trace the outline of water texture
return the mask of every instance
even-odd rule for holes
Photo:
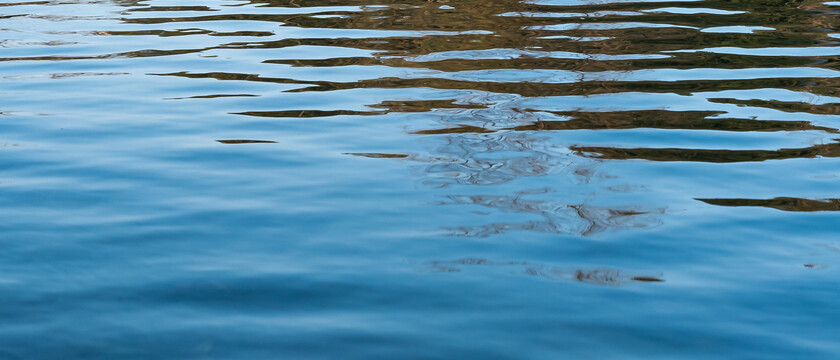
[[[0,359],[831,359],[840,356],[840,27],[840,3],[818,1],[516,0],[200,0],[0,0]]]

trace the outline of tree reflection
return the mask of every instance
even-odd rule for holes
[[[643,136],[629,146],[554,143],[557,135],[601,130],[670,131],[679,136],[695,131],[736,133],[799,132],[838,133],[828,120],[815,125],[810,121],[836,115],[840,100],[831,97],[819,104],[801,100],[735,98],[726,91],[777,91],[830,97],[840,95],[836,39],[829,30],[838,28],[837,11],[817,0],[769,0],[681,2],[677,4],[580,0],[563,2],[537,1],[253,0],[229,7],[152,6],[136,1],[117,2],[126,7],[120,21],[144,27],[135,31],[106,31],[102,36],[213,36],[217,43],[192,49],[168,50],[142,49],[97,57],[146,57],[256,49],[273,50],[259,60],[259,66],[279,69],[276,73],[233,69],[185,70],[156,75],[284,85],[284,92],[326,97],[335,94],[374,92],[379,98],[366,103],[323,106],[284,102],[273,109],[258,101],[253,109],[231,111],[236,115],[265,118],[307,119],[313,121],[330,117],[366,118],[421,113],[438,118],[433,124],[411,125],[410,132],[425,148],[383,153],[361,149],[348,154],[385,161],[408,161],[419,183],[440,190],[444,206],[481,207],[508,214],[530,215],[536,219],[447,228],[452,235],[481,236],[516,231],[593,235],[619,229],[643,228],[657,225],[666,205],[610,204],[607,186],[591,194],[599,175],[595,168],[605,160],[628,160],[733,163],[839,156],[840,144],[834,143],[768,150],[696,149],[648,144]],[[630,96],[638,93],[669,95],[716,94],[685,110],[660,102],[639,110],[628,100],[588,110],[566,104],[603,94]],[[771,200],[707,199],[703,201],[728,206],[755,204],[783,209],[823,209],[823,204],[775,199]],[[226,31],[181,26],[229,21],[273,24],[292,35],[278,36],[272,32],[241,29]],[[529,185],[519,184],[535,177],[568,182],[566,201],[551,193],[520,195]],[[295,77],[299,68],[323,69],[325,74],[364,68],[359,75],[343,81],[324,76]],[[302,58],[282,55],[284,50],[309,46],[337,50],[360,50],[345,57],[327,51]],[[381,90],[431,89],[442,96],[434,99],[406,99]],[[538,111],[521,105],[535,99],[546,105]],[[57,60],[69,57],[27,57],[27,60]],[[475,196],[477,185],[489,190]],[[209,100],[220,95],[214,94],[200,97]],[[758,77],[753,70],[767,70]]]

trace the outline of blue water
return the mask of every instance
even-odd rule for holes
[[[176,0],[84,0],[0,2],[0,359],[830,359],[840,357],[840,129],[840,4],[817,1],[648,1],[540,0],[536,1]]]

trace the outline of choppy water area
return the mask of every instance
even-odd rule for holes
[[[840,57],[839,3],[816,1],[636,1],[628,0],[444,1],[385,0],[115,1],[4,1],[0,5],[0,352],[2,359],[770,359],[835,358],[840,351],[840,216]]]

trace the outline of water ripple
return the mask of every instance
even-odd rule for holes
[[[0,359],[190,359],[597,358],[706,359],[710,358],[825,359],[837,356],[838,220],[840,205],[840,19],[838,2],[762,0],[463,0],[99,0],[19,1],[0,2],[0,246],[0,317]]]

